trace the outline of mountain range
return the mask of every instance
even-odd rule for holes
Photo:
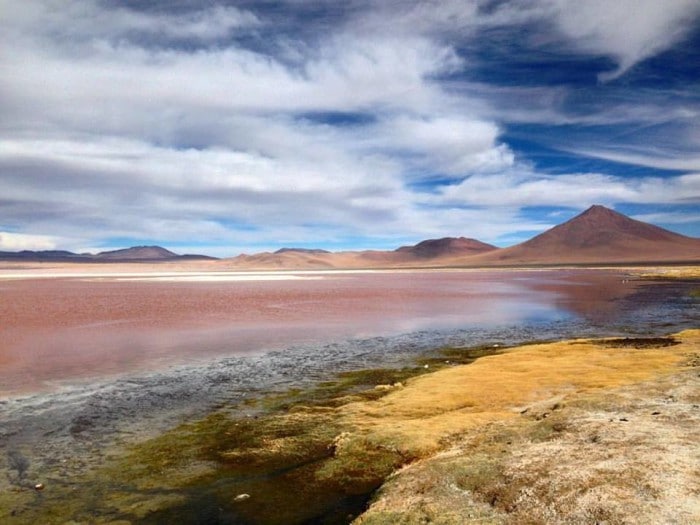
[[[37,251],[25,250],[17,252],[0,251],[0,260],[51,262],[156,262],[182,260],[213,260],[214,258],[203,255],[196,255],[190,254],[180,255],[159,246],[137,246],[129,248],[100,252],[96,254],[84,253],[75,253],[63,250],[55,250]]]
[[[700,239],[684,236],[645,222],[638,221],[600,205],[594,205],[579,215],[524,242],[507,248],[501,248],[473,239],[462,237],[448,237],[423,241],[411,246],[403,246],[391,251],[373,250],[333,252],[320,249],[296,248],[283,248],[273,252],[265,252],[222,259],[216,264],[232,269],[323,269],[368,268],[457,267],[575,264],[663,263],[673,262],[700,263]],[[89,254],[77,254],[61,250],[44,251],[0,252],[0,260],[74,262],[155,262],[215,259],[201,255],[180,255],[158,246],[138,246],[125,249]]]
[[[392,251],[351,251],[330,253],[324,250],[315,250],[286,248],[273,253],[267,252],[225,259],[226,266],[238,269],[275,269],[425,267],[493,266],[629,263],[700,262],[700,239],[684,236],[644,222],[638,221],[600,205],[595,205],[568,221],[554,227],[525,242],[506,248],[499,248],[473,239],[448,237],[423,241],[413,246],[404,246]]]

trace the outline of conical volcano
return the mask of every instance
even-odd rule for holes
[[[560,225],[556,226],[529,240],[515,246],[473,258],[481,263],[506,264],[610,263],[659,262],[677,262],[700,261],[700,239],[687,237],[644,222],[638,221],[600,205],[594,205],[579,215]]]

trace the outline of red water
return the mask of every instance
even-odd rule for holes
[[[625,294],[632,288],[622,284],[619,274],[604,272],[543,271],[537,272],[405,272],[362,274],[327,274],[316,280],[215,282],[164,282],[100,281],[65,278],[0,281],[0,395],[45,390],[79,379],[104,377],[226,355],[237,355],[283,348],[291,344],[404,333],[425,329],[517,323],[533,316],[556,316],[565,311],[578,315],[603,315],[611,306],[611,299]]]

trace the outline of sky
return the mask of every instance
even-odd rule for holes
[[[55,249],[93,252],[136,245],[159,244],[177,252],[229,256],[293,246],[331,249],[391,249],[429,238],[463,235],[503,247],[521,242],[598,204],[686,235],[700,237],[700,0],[422,0],[240,0],[0,0],[0,250]]]

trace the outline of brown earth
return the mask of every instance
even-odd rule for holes
[[[360,525],[437,523],[444,524],[480,523],[497,524],[550,523],[555,524],[601,523],[615,524],[700,523],[700,409],[700,346],[699,331],[695,330],[670,338],[673,344],[636,344],[634,340],[558,343],[515,350],[511,353],[482,359],[473,365],[420,378],[409,385],[416,390],[395,393],[393,402],[397,415],[390,418],[405,421],[396,431],[408,436],[409,443],[442,449],[398,471],[384,485],[369,510],[355,522]],[[421,405],[435,413],[409,421],[409,413],[419,414]],[[491,378],[489,369],[500,360],[504,366]],[[450,420],[449,427],[436,423],[440,419]],[[385,408],[390,408],[390,398],[384,398]]]

